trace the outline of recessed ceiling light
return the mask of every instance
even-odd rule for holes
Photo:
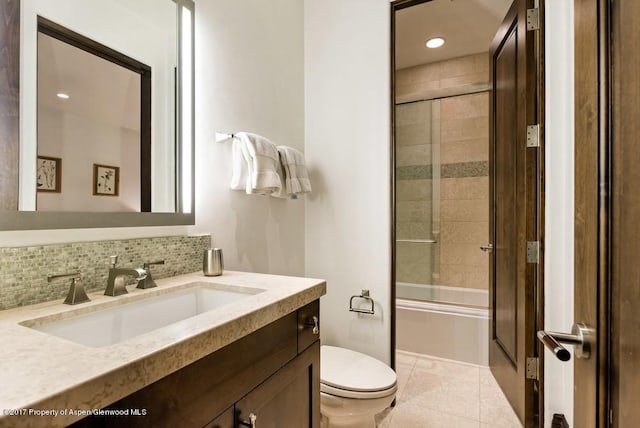
[[[445,41],[445,39],[440,37],[435,37],[437,38],[432,38],[426,41],[426,47],[431,48],[438,48],[444,45]]]
[[[63,99],[68,99],[71,97],[67,94],[61,92],[56,94],[57,97]]]

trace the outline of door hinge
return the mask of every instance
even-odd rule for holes
[[[540,127],[539,123],[534,125],[528,125],[526,131],[527,135],[526,136],[526,147],[540,147]]]
[[[526,377],[527,379],[531,379],[538,380],[538,369],[539,361],[538,357],[527,357],[526,360]]]
[[[539,13],[539,9],[537,8],[530,8],[532,9],[527,9],[527,29],[528,31],[533,30],[539,30],[540,26]]]
[[[527,241],[526,246],[527,244],[527,263],[535,264],[539,263],[540,253],[540,246],[539,241]]]

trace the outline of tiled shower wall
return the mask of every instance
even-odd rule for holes
[[[463,57],[396,70],[395,92],[396,96],[396,103],[401,103],[419,100],[438,98],[451,91],[456,91],[460,93],[476,88],[480,85],[486,85],[489,81],[489,56],[487,52]]]
[[[151,267],[153,278],[158,279],[202,270],[202,256],[205,249],[210,248],[211,242],[210,234],[199,236],[180,236],[89,242],[23,247],[0,248],[0,310],[54,300],[63,300],[69,288],[70,279],[61,279],[48,282],[46,276],[50,273],[63,273],[79,270],[83,278],[83,283],[88,292],[106,289],[110,255],[119,255],[118,266],[125,267],[142,267],[143,263],[165,259],[165,265],[155,265]]]
[[[441,191],[440,284],[480,289],[488,289],[488,257],[479,247],[488,243],[489,200],[488,157],[489,95],[486,91],[482,93],[441,99],[442,120],[441,129],[441,160],[442,164]],[[453,167],[450,175],[446,173],[447,166]]]
[[[488,256],[478,248],[488,243],[488,190],[488,152],[489,100],[487,92],[441,98],[434,102],[413,102],[396,105],[396,183],[397,199],[396,224],[397,240],[437,238],[438,244],[399,242],[397,246],[397,281],[418,284],[429,284],[481,289],[488,289]],[[397,71],[396,83],[402,95],[427,100],[446,84],[449,89],[455,89],[456,81],[461,91],[469,86],[488,82],[488,55],[482,54]],[[440,181],[432,182],[432,173],[439,163],[431,164],[435,152],[439,157]],[[431,141],[439,145],[435,151]]]

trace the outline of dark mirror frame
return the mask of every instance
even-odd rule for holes
[[[176,135],[177,205],[179,211],[175,213],[127,212],[52,212],[18,211],[19,152],[20,146],[19,136],[20,122],[20,2],[0,2],[0,15],[5,17],[5,25],[0,27],[0,72],[5,75],[8,85],[0,88],[0,160],[0,230],[28,230],[158,226],[195,225],[195,145],[194,114],[195,108],[194,95],[194,62],[195,54],[194,43],[195,6],[193,0],[174,0],[177,5],[177,29],[178,39],[183,33],[183,10],[187,8],[190,12],[190,52],[186,56],[191,58],[190,77],[190,88],[182,87],[182,69],[180,65],[185,54],[182,50],[182,43],[178,43],[177,94],[190,91],[191,113],[190,127],[191,145],[190,155],[191,165],[190,207],[182,207],[182,184],[181,166],[184,159],[182,152],[182,113],[184,109],[181,96],[177,97]]]

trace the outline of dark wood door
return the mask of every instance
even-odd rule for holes
[[[535,334],[537,275],[537,265],[527,263],[527,241],[538,241],[537,215],[538,209],[538,148],[527,148],[527,125],[537,124],[537,76],[534,43],[535,32],[527,31],[527,8],[533,8],[533,0],[515,0],[494,40],[490,54],[492,71],[490,180],[491,220],[490,230],[493,246],[492,259],[490,265],[490,296],[491,312],[489,355],[489,363],[493,374],[515,411],[526,427],[537,425],[537,406],[534,381],[526,377],[526,360],[535,355]]]
[[[640,124],[640,76],[638,70],[640,63],[638,20],[640,13],[640,1],[575,0],[576,138],[576,197],[575,320],[596,328],[595,340],[590,358],[574,360],[574,426],[579,427],[637,427],[640,423],[640,407],[637,402],[640,391],[640,319],[638,312],[640,302],[640,171],[638,167]]]
[[[593,327],[598,325],[598,302],[600,293],[599,266],[601,248],[598,237],[599,231],[604,225],[599,222],[600,198],[599,174],[601,113],[599,90],[600,81],[599,34],[599,0],[575,1],[575,148],[575,186],[574,321]],[[588,428],[599,426],[607,426],[603,411],[599,406],[607,402],[603,396],[599,397],[598,384],[598,361],[604,357],[596,345],[588,359],[574,358],[574,426]],[[604,326],[599,331],[607,330]]]
[[[640,425],[640,329],[640,171],[639,165],[640,145],[638,141],[640,134],[640,76],[638,72],[640,65],[640,33],[638,29],[640,13],[640,1],[617,1],[608,3],[611,7],[612,51],[612,65],[611,69],[613,126],[612,163],[611,248],[611,336],[610,418],[612,427],[636,427]]]

